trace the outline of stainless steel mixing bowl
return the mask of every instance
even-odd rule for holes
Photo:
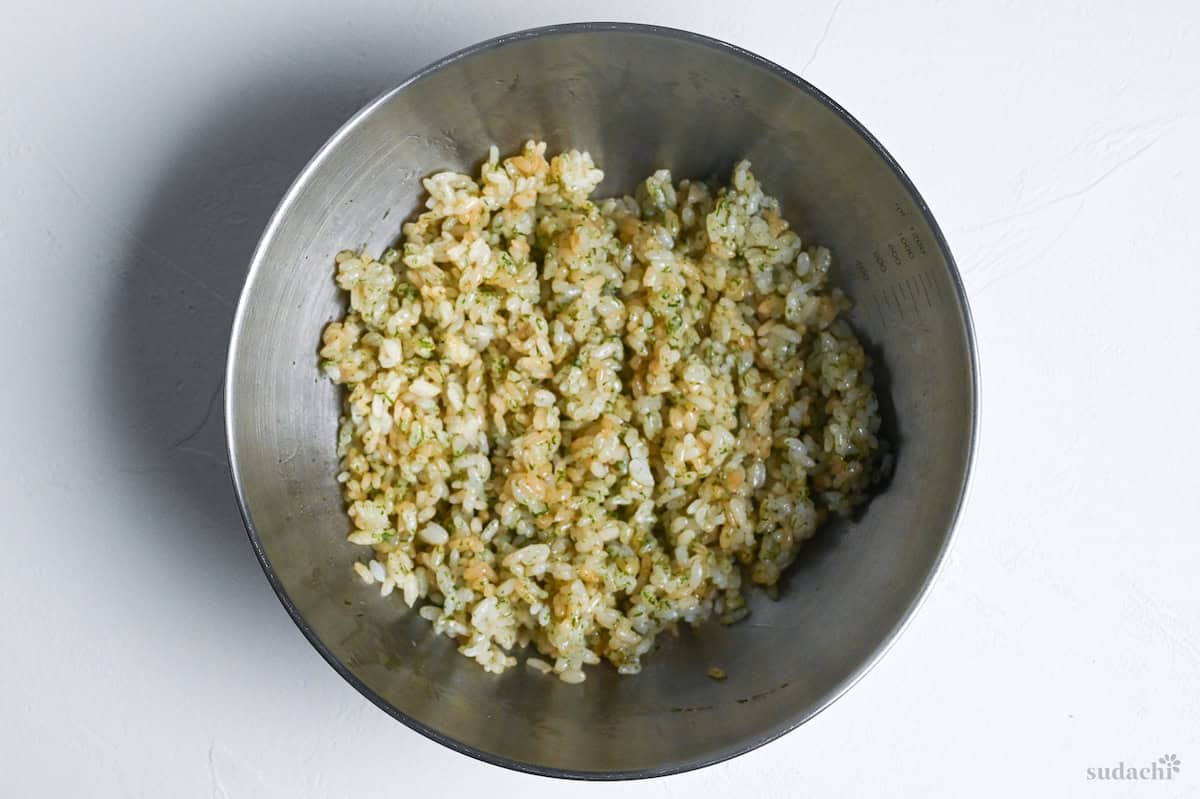
[[[950,252],[926,205],[896,163],[846,111],[794,74],[731,45],[681,31],[623,23],[550,27],[510,35],[464,50],[425,69],[357,114],[320,150],[282,200],[254,256],[232,331],[225,397],[230,460],[242,515],[266,574],[294,621],[331,665],[370,700],[399,720],[449,747],[496,764],[554,776],[620,778],[667,774],[721,761],[765,743],[811,718],[848,688],[879,658],[919,604],[947,548],[964,495],[975,437],[978,391],[969,309]],[[383,598],[357,580],[349,565],[362,552],[344,540],[348,524],[334,477],[339,393],[316,369],[320,330],[343,309],[332,278],[334,254],[344,247],[363,246],[377,252],[397,239],[401,223],[419,204],[421,177],[441,169],[471,170],[492,143],[511,152],[528,138],[545,139],[551,149],[586,148],[606,173],[600,194],[624,193],[656,168],[668,167],[676,177],[727,177],[733,162],[744,155],[804,237],[828,245],[835,254],[835,280],[857,303],[850,318],[877,359],[887,430],[898,454],[893,479],[859,519],[824,528],[790,572],[778,603],[755,596],[750,620],[730,627],[712,625],[663,638],[638,677],[620,677],[608,666],[591,668],[583,685],[568,685],[519,666],[500,676],[487,674],[394,597]],[[729,672],[719,684],[704,674],[711,664]]]

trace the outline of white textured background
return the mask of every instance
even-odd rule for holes
[[[566,4],[558,2],[113,2],[7,3],[0,31],[0,262],[4,291],[0,456],[0,794],[6,796],[175,797],[457,796],[489,786],[500,795],[761,796],[1194,796],[1200,794],[1200,474],[1196,471],[1200,266],[1200,13],[1194,3],[723,2]],[[421,738],[369,705],[319,658],[280,609],[251,553],[229,490],[218,401],[228,324],[250,251],[270,210],[309,154],[358,106],[429,60],[486,37],[533,25],[590,18],[656,22],[719,36],[801,72],[862,120],[909,171],[941,222],[962,267],[978,330],[984,380],[983,431],[972,498],[951,557],[925,608],[886,659],[841,701],[798,731],[739,760],[691,774],[626,786],[568,785],[483,766]],[[1173,783],[1113,785],[1085,780],[1087,767],[1144,762],[1176,752],[1183,766]]]

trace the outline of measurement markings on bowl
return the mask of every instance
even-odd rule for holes
[[[866,311],[874,313],[885,329],[893,325],[906,326],[923,325],[927,314],[939,312],[946,299],[944,290],[929,260],[931,254],[927,242],[913,224],[878,244],[865,255],[854,259],[853,268],[857,276],[870,287],[859,298]]]
[[[925,314],[937,310],[944,300],[942,288],[934,279],[930,270],[923,271],[897,279],[888,285],[874,290],[868,295],[871,301],[872,307],[885,329],[891,324],[914,324],[923,322]]]

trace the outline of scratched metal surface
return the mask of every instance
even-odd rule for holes
[[[262,552],[300,624],[336,665],[375,701],[434,737],[505,765],[588,776],[648,775],[695,767],[754,747],[808,718],[845,689],[886,646],[916,604],[944,551],[965,485],[977,401],[965,305],[943,242],[909,187],[859,129],[814,93],[762,62],[708,42],[648,29],[564,30],[538,37],[516,37],[431,71],[371,107],[334,138],[286,199],[256,258],[235,329],[228,380],[228,410],[235,473]],[[610,669],[593,669],[582,686],[569,686],[518,667],[498,677],[483,673],[401,604],[361,585],[348,566],[357,553],[343,539],[346,523],[334,480],[337,391],[317,375],[314,355],[320,329],[341,310],[330,272],[335,252],[359,244],[376,251],[396,240],[401,222],[417,208],[420,175],[446,168],[469,170],[491,142],[511,151],[529,137],[546,139],[551,149],[588,148],[607,174],[601,193],[630,190],[637,179],[664,165],[678,176],[719,177],[743,154],[804,236],[825,243],[839,256],[836,280],[859,303],[852,318],[878,359],[888,432],[898,450],[895,477],[859,520],[826,528],[793,569],[781,602],[756,597],[750,622],[730,627],[707,626],[664,641],[637,679],[621,679]],[[722,665],[730,677],[718,685],[704,674],[709,665]]]

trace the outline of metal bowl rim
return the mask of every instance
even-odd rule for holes
[[[385,91],[349,118],[322,146],[299,173],[275,209],[253,253],[232,323],[223,390],[227,455],[239,511],[258,561],[276,595],[304,636],[333,669],[377,707],[415,731],[455,751],[487,763],[530,774],[563,779],[596,780],[644,779],[682,773],[726,761],[765,745],[804,724],[839,699],[884,657],[924,603],[949,551],[969,492],[978,441],[981,389],[976,339],[971,312],[959,271],[948,244],[929,207],[903,169],[875,137],[844,108],[800,76],[759,55],[717,38],[665,26],[617,22],[583,22],[537,27],[495,37],[457,51],[422,68],[391,89]],[[366,117],[408,87],[443,68],[481,53],[523,40],[567,34],[608,32],[633,33],[682,41],[723,52],[776,75],[826,106],[872,147],[912,197],[933,234],[947,265],[964,322],[970,375],[970,415],[965,468],[950,525],[918,593],[895,626],[868,657],[819,702],[746,742],[684,761],[625,771],[593,771],[555,768],[508,758],[467,745],[426,725],[393,706],[364,683],[329,650],[292,601],[269,560],[249,511],[241,479],[234,436],[232,377],[236,369],[237,347],[251,286],[263,262],[265,251],[296,197],[330,152]]]

